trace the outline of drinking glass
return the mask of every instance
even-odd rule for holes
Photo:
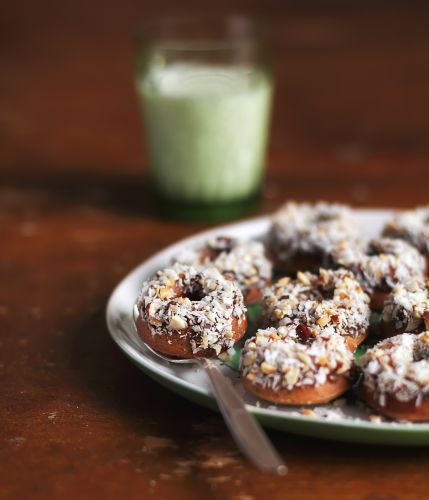
[[[189,18],[159,20],[146,25],[137,36],[137,88],[145,128],[151,186],[158,207],[163,213],[173,217],[204,220],[212,220],[237,216],[252,207],[260,194],[263,178],[273,84],[265,48],[263,28],[250,18],[236,17],[217,19]]]

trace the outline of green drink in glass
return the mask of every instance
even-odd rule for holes
[[[258,195],[262,185],[272,92],[271,78],[256,39],[249,35],[247,23],[244,29],[233,31],[232,39],[218,38],[206,39],[188,35],[183,41],[177,34],[171,39],[163,37],[144,46],[140,61],[137,83],[137,88],[141,101],[147,139],[150,174],[158,205],[166,213],[177,217],[209,220],[232,217],[246,211]]]

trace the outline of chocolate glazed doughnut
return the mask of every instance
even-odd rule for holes
[[[385,415],[399,420],[420,421],[429,421],[429,331],[417,335],[406,333],[381,341],[363,355],[358,362],[362,372],[362,377],[358,392],[360,396],[366,403]]]
[[[328,402],[338,397],[350,388],[353,382],[351,372],[353,364],[353,355],[346,344],[344,338],[337,334],[331,334],[321,333],[318,337],[303,340],[297,332],[297,324],[256,331],[256,336],[247,341],[242,351],[240,368],[243,382],[246,389],[258,397],[275,403],[293,405],[319,404]]]
[[[318,274],[298,272],[297,279],[283,278],[266,290],[263,302],[263,312],[266,324],[275,327],[297,322],[307,337],[317,337],[321,332],[328,333],[336,333],[345,338],[346,343],[353,352],[366,337],[368,332],[370,312],[369,303],[369,298],[351,272],[343,269],[334,271],[321,269]]]
[[[419,333],[429,329],[429,280],[424,281],[417,278],[396,286],[386,300],[384,304],[380,326],[381,337],[387,338],[406,332],[411,333]]]
[[[312,271],[329,264],[329,253],[340,241],[347,240],[355,243],[360,240],[358,229],[347,206],[336,204],[329,204],[321,202],[313,205],[304,203],[300,204],[289,202],[284,205],[273,215],[272,222],[267,238],[267,244],[270,257],[273,261],[276,271],[288,274],[292,274],[298,271]]]
[[[384,228],[383,235],[389,237],[403,239],[407,241],[420,251],[426,258],[429,268],[429,205],[421,207],[418,207],[413,210],[399,212],[391,219],[387,222]]]
[[[271,283],[272,269],[272,264],[265,254],[265,248],[261,242],[240,240],[226,236],[219,236],[208,241],[204,244],[190,249],[185,249],[175,257],[173,261],[197,267],[206,266],[214,266],[228,278],[236,280],[243,294],[245,303],[249,304],[261,301],[262,290]]]
[[[242,293],[235,282],[228,280],[213,268],[198,270],[192,267],[176,264],[175,266],[157,272],[154,278],[144,283],[137,304],[139,315],[135,325],[141,337],[150,347],[164,354],[185,358],[216,356],[231,347],[245,334],[247,323]]]
[[[341,267],[351,270],[359,281],[364,289],[371,297],[371,307],[375,309],[382,309],[386,298],[396,285],[416,277],[423,280],[426,269],[426,263],[424,257],[413,247],[405,241],[389,238],[382,238],[370,241],[366,248],[362,248],[345,241],[338,245],[335,250],[330,253],[335,267]]]

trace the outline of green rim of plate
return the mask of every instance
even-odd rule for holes
[[[414,446],[429,446],[429,427],[419,429],[417,424],[396,424],[400,426],[409,425],[409,428],[394,428],[392,423],[388,429],[382,424],[360,422],[356,425],[352,422],[339,422],[304,416],[276,415],[266,414],[269,410],[259,411],[257,407],[247,405],[247,409],[266,427],[285,432],[330,440],[371,444]],[[146,375],[164,387],[192,402],[212,410],[219,411],[215,399],[203,393],[193,391],[166,378],[161,376],[129,357]]]

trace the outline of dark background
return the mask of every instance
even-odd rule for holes
[[[227,1],[205,2],[81,0],[66,2],[41,0],[37,2],[3,2],[0,11],[0,497],[9,499],[92,498],[226,499],[237,500],[296,498],[357,498],[378,500],[427,497],[427,449],[327,442],[272,431],[269,435],[291,469],[284,479],[259,474],[236,450],[220,417],[173,394],[152,381],[129,362],[109,338],[103,313],[110,291],[129,270],[161,248],[204,227],[158,219],[147,199],[144,150],[133,80],[133,56],[129,33],[133,27],[152,15],[199,10],[216,13],[239,12],[272,18],[273,54],[277,80],[267,182],[260,209],[267,214],[287,198],[339,200],[357,206],[383,206],[410,207],[428,202],[429,122],[429,3],[360,1]]]
[[[133,50],[129,34],[136,25],[153,15],[189,12],[241,12],[272,18],[273,52],[277,81],[269,167],[279,175],[293,179],[304,176],[323,181],[338,176],[356,181],[401,182],[425,175],[429,132],[429,9],[424,2],[338,2],[238,1],[202,2],[162,0],[157,2],[131,1],[57,2],[43,0],[39,2],[10,2],[2,9],[0,73],[0,168],[8,177],[35,178],[109,174],[126,177],[141,177],[145,162],[133,77]],[[375,195],[370,201],[377,204]]]

